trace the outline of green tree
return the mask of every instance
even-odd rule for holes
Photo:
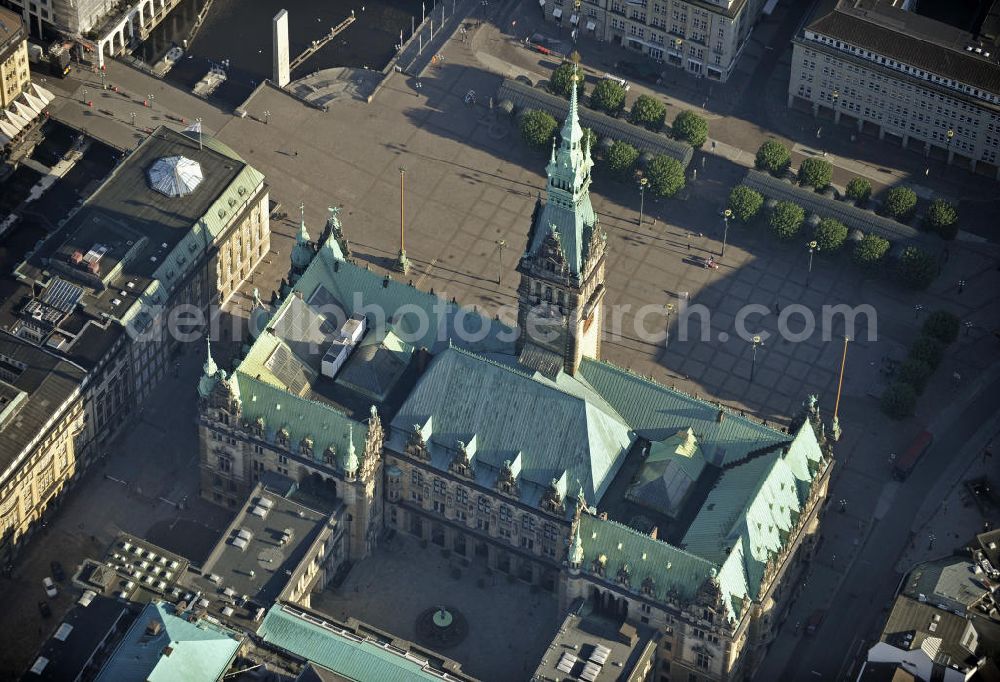
[[[923,334],[939,341],[945,344],[949,344],[955,341],[958,337],[960,325],[960,320],[956,315],[944,310],[937,310],[930,314],[925,321],[922,328]]]
[[[846,196],[854,200],[859,203],[867,202],[871,198],[872,188],[870,181],[862,177],[855,177],[846,185]]]
[[[911,346],[909,352],[908,357],[925,363],[933,369],[937,368],[943,359],[945,345],[937,339],[926,335],[921,335]]]
[[[651,130],[661,130],[664,124],[666,113],[666,108],[664,104],[658,100],[648,95],[640,95],[632,105],[629,118],[630,122],[634,124],[643,126]]]
[[[709,129],[707,121],[700,116],[689,110],[679,112],[673,122],[672,129],[672,133],[675,138],[686,142],[696,149],[701,147],[707,141]]]
[[[667,198],[672,197],[685,186],[685,178],[684,169],[678,161],[665,155],[657,155],[647,166],[647,176],[651,190],[655,196]]]
[[[544,111],[534,109],[530,109],[523,112],[520,122],[520,129],[522,137],[527,144],[536,149],[543,149],[550,146],[558,124],[553,116]]]
[[[912,386],[917,394],[922,394],[930,377],[933,373],[933,368],[921,360],[909,357],[898,367],[896,377],[897,381]]]
[[[798,181],[801,186],[811,186],[818,190],[823,190],[829,185],[832,179],[832,166],[827,160],[816,158],[807,158],[800,165],[798,175]]]
[[[608,168],[610,171],[621,178],[627,178],[633,174],[640,153],[630,144],[620,141],[615,141],[607,152],[605,160]]]
[[[917,395],[913,386],[900,382],[891,385],[886,388],[881,399],[881,408],[886,415],[894,419],[903,419],[913,414],[916,404]]]
[[[554,70],[550,79],[548,87],[552,93],[568,99],[571,93],[573,78],[577,72],[577,66],[570,61],[565,61]],[[585,83],[581,76],[578,82],[578,97],[582,98],[585,91]]]
[[[597,145],[598,139],[596,133],[590,128],[583,128],[583,134],[582,143],[591,153],[593,155]]]
[[[732,210],[734,216],[743,223],[747,223],[757,215],[764,203],[764,198],[760,193],[750,188],[743,185],[735,186],[729,195],[728,208]]]
[[[772,230],[779,238],[786,240],[790,239],[797,235],[805,218],[805,212],[799,205],[786,201],[781,201],[776,204],[771,214],[769,223]]]
[[[595,109],[600,110],[612,115],[617,115],[624,108],[626,93],[625,89],[619,82],[609,79],[602,79],[594,88],[590,97],[590,106]]]
[[[848,228],[840,222],[834,219],[828,218],[822,220],[816,228],[815,233],[815,237],[820,253],[827,253],[835,251],[841,248],[848,235]]]
[[[779,175],[785,171],[789,166],[791,161],[790,154],[787,148],[775,139],[769,139],[761,145],[756,154],[755,163],[755,167],[760,170],[765,170],[774,175]]]
[[[888,252],[890,245],[887,240],[873,233],[865,234],[865,235],[855,246],[853,257],[856,263],[866,268],[873,269],[881,262]]]
[[[928,210],[926,220],[926,224],[929,229],[938,233],[942,238],[950,240],[956,238],[958,231],[958,214],[956,209],[952,204],[940,199],[936,199],[931,204]]]
[[[901,281],[906,285],[914,289],[923,290],[927,288],[937,274],[937,265],[935,260],[927,251],[915,246],[907,246],[901,254],[897,266],[897,273]]]
[[[916,207],[917,197],[913,190],[907,187],[900,186],[890,189],[886,195],[884,206],[884,212],[892,218],[905,220],[909,218]]]

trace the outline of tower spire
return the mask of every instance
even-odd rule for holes
[[[582,129],[579,122],[578,105],[578,89],[577,84],[580,77],[577,66],[572,77],[570,101],[568,114],[563,126],[562,131],[563,146],[565,149],[568,141],[571,149],[578,145],[582,139]]]
[[[206,338],[206,360],[203,366],[203,374],[199,380],[198,389],[199,395],[203,398],[207,398],[215,387],[219,370],[215,362],[211,353],[211,349],[210,338]]]
[[[350,424],[349,427],[348,446],[346,455],[344,461],[344,467],[345,473],[349,476],[354,476],[359,468],[359,462],[353,440],[353,424]]]

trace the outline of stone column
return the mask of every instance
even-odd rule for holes
[[[878,128],[878,139],[880,140],[884,140],[885,135],[885,131],[883,126],[879,125]]]
[[[812,109],[814,117],[818,117],[819,110],[820,106],[819,103],[815,102],[812,105]]]
[[[834,122],[835,124],[839,124],[841,119],[841,112],[839,109],[835,109],[834,112]]]
[[[787,103],[787,107],[790,108],[794,105],[795,95],[789,91]]]
[[[864,131],[864,120],[860,118],[857,121],[857,125],[858,131],[859,133]]]
[[[904,149],[908,148],[909,139],[909,135],[903,133],[902,138],[902,146]]]
[[[283,9],[272,18],[273,64],[273,79],[277,86],[283,88],[290,82],[289,63],[288,18],[288,11]]]
[[[977,165],[977,160],[973,158],[970,158],[970,171],[973,173],[977,172],[976,171]]]

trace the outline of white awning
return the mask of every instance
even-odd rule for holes
[[[31,83],[31,86],[35,93],[41,100],[47,104],[54,100],[54,96],[51,92],[40,86],[34,83]]]
[[[30,92],[26,91],[21,94],[25,101],[31,108],[40,114],[47,104],[39,98],[33,95]]]
[[[561,18],[562,14],[562,9],[557,7],[558,8],[553,9],[552,16],[557,19]]]
[[[591,20],[588,20],[586,26],[587,30],[593,31],[596,29],[596,25],[595,21]]]
[[[35,111],[25,103],[20,100],[15,100],[13,103],[19,114],[30,122],[32,120],[40,113]]]
[[[28,124],[29,120],[24,118],[20,115],[8,109],[9,110],[4,110],[4,115],[11,124],[15,126],[18,131],[23,128]]]
[[[4,119],[0,118],[0,133],[9,140],[15,137],[19,129],[19,128]]]
[[[572,14],[570,20],[571,24],[575,25],[578,24],[579,20],[579,16],[576,14]]]

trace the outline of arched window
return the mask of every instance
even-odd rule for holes
[[[546,287],[545,292],[545,298],[546,302],[552,302],[552,288],[550,287]]]

